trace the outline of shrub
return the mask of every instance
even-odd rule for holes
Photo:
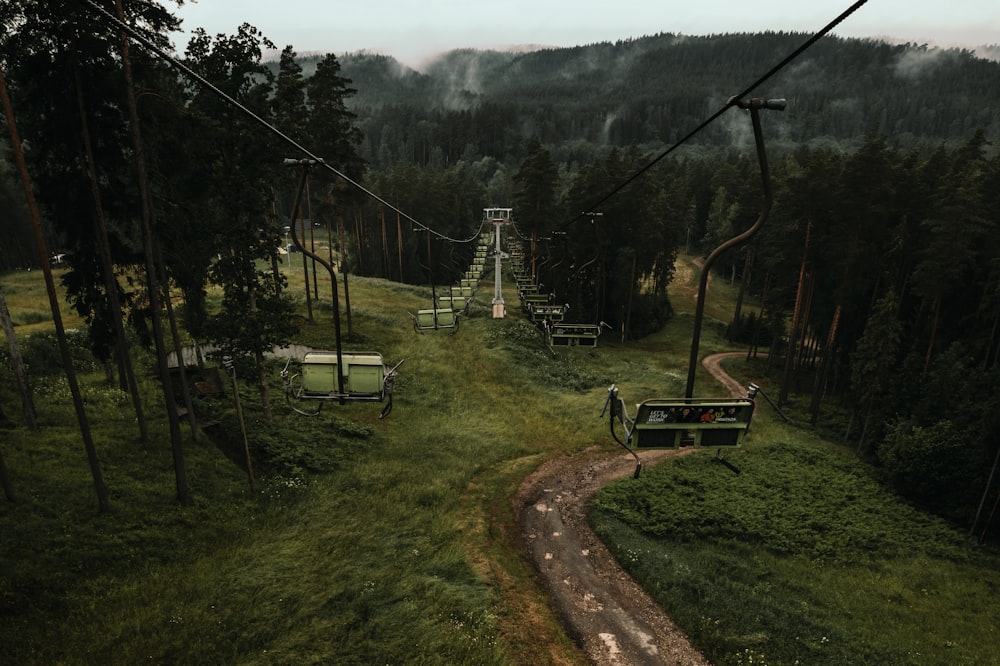
[[[62,359],[55,331],[45,331],[19,337],[19,345],[23,359],[33,376],[46,376],[63,374]],[[78,329],[66,329],[66,335],[75,370],[82,373],[99,371],[100,367],[90,350],[88,332]],[[4,354],[5,362],[9,364],[9,357],[5,350]]]
[[[976,461],[976,447],[970,444],[974,435],[959,428],[950,420],[942,420],[926,427],[917,426],[908,421],[902,421],[890,426],[877,451],[887,478],[898,492],[910,499],[925,505],[958,507],[968,503],[970,488],[978,477]]]

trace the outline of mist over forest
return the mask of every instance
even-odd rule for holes
[[[363,53],[342,56],[343,73],[358,92],[348,101],[366,138],[359,151],[378,170],[401,161],[425,164],[488,156],[504,162],[523,157],[524,142],[533,135],[554,150],[567,145],[598,151],[603,147],[632,145],[653,151],[676,142],[807,40],[809,35],[783,32],[695,37],[665,34],[624,41],[528,52],[457,50],[448,52],[418,73],[388,56]],[[995,59],[998,49],[965,50],[932,48],[925,45],[825,37],[752,95],[788,100],[788,111],[769,120],[770,144],[778,148],[806,145],[857,148],[869,132],[884,133],[901,148],[928,148],[965,141],[980,128],[993,144],[1000,138],[1000,108],[990,103],[1000,89],[1000,63]],[[690,141],[693,146],[753,146],[744,122],[719,122]],[[319,55],[302,58],[305,76]]]

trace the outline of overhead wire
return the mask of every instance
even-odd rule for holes
[[[447,241],[458,243],[470,243],[478,237],[479,232],[466,239],[455,238],[434,229],[416,219],[334,167],[266,120],[213,84],[205,78],[155,44],[141,32],[120,20],[93,0],[80,0],[86,5],[102,16],[109,22],[125,32],[145,48],[180,71],[194,81],[215,94],[304,155],[306,160],[333,173],[363,193],[401,216],[417,227]]]
[[[92,0],[80,0],[111,23],[128,34],[147,49],[242,112],[303,154],[308,159],[325,168],[368,196],[401,216],[417,227],[442,239],[457,243],[469,243],[477,239],[482,227],[473,235],[463,239],[455,238],[434,229],[418,220],[334,167],[187,66],[160,48],[140,32],[122,21]],[[770,79],[864,5],[869,0],[858,0],[777,64],[738,94],[731,97],[714,113],[652,160],[616,186],[602,197],[554,231],[560,232],[580,220],[588,217],[590,211],[594,211],[714,122],[739,101]]]
[[[869,0],[858,0],[781,61],[739,93],[729,98],[722,107],[655,158],[623,181],[597,201],[589,206],[558,228],[557,231],[562,231],[578,221],[587,218],[594,211],[648,171],[666,157],[702,131],[724,114],[728,110],[787,66],[820,39],[825,36],[864,5]]]

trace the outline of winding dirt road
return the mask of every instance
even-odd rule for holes
[[[589,527],[586,518],[587,505],[601,487],[613,480],[634,473],[635,461],[629,453],[607,456],[595,448],[574,456],[550,461],[524,480],[514,498],[514,506],[528,551],[554,602],[568,633],[578,644],[593,664],[603,666],[706,665],[710,663],[690,642],[687,636],[619,565]],[[702,365],[734,395],[745,395],[744,388],[721,369],[721,361],[728,357],[739,356],[739,352],[705,357]],[[641,456],[643,466],[648,467],[668,458],[689,453],[694,449],[644,451]]]

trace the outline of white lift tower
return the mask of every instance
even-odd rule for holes
[[[512,208],[486,208],[484,211],[488,219],[493,222],[495,230],[495,240],[494,255],[495,259],[494,292],[492,303],[492,318],[505,318],[505,306],[502,294],[502,272],[501,261],[504,256],[501,243],[501,229],[502,225],[510,222]]]

